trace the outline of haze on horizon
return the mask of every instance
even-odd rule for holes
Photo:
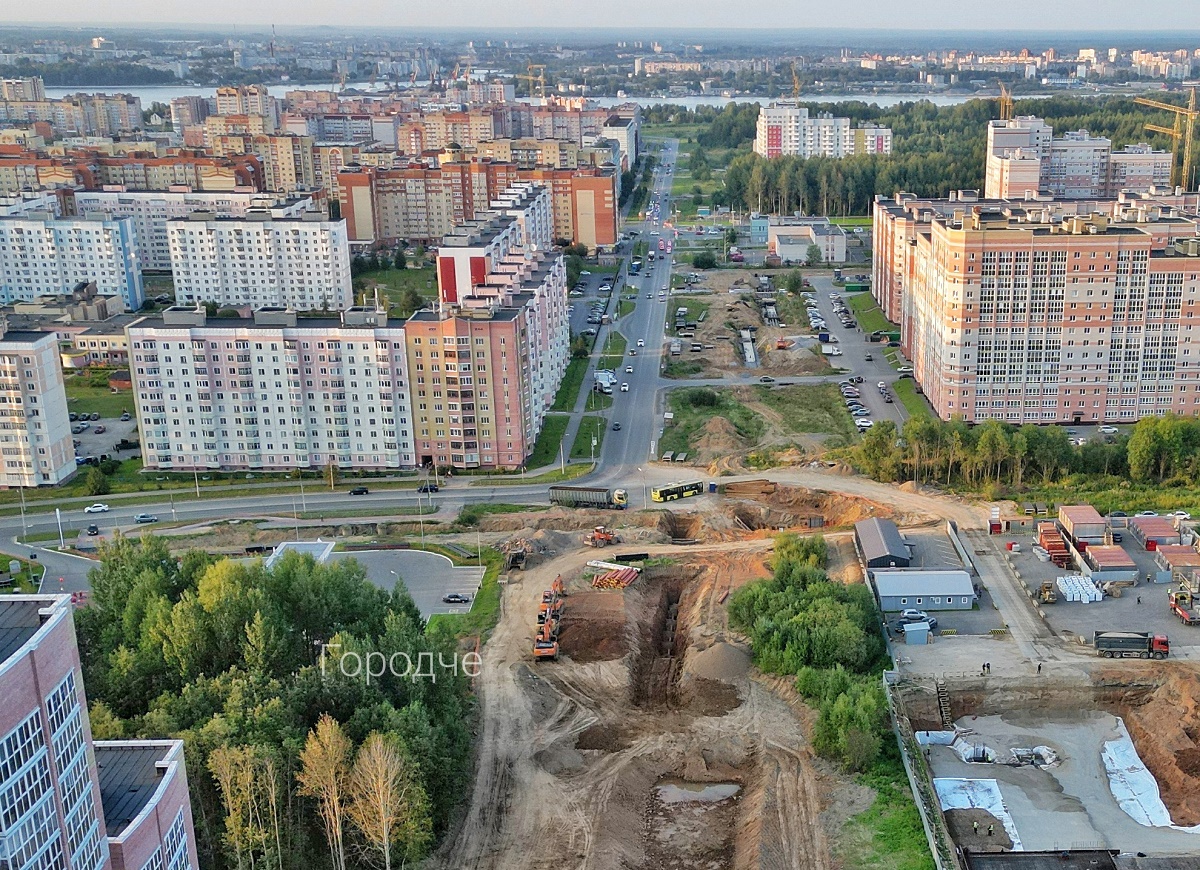
[[[959,0],[849,0],[835,5],[823,0],[782,0],[760,5],[758,15],[748,16],[725,0],[669,0],[648,6],[636,0],[618,0],[605,4],[575,0],[501,0],[487,4],[474,0],[448,0],[425,4],[398,3],[390,8],[375,0],[239,0],[92,0],[84,10],[72,4],[9,4],[4,17],[7,24],[57,24],[94,27],[103,22],[111,26],[134,24],[200,24],[209,27],[270,25],[397,28],[462,27],[485,29],[598,27],[624,29],[643,27],[753,29],[855,28],[940,31],[967,30],[1102,32],[1166,29],[1180,33],[1181,39],[1200,36],[1200,3],[1190,0],[1168,6],[1163,17],[1150,19],[1144,6],[1124,0],[1014,0],[985,4],[967,4]]]

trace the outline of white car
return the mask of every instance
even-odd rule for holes
[[[1155,517],[1159,515],[1156,511],[1146,510],[1144,511],[1140,511],[1135,514],[1136,517]]]
[[[1119,430],[1113,426],[1101,426],[1098,431],[1103,434],[1117,434]]]
[[[95,503],[95,504],[85,507],[84,512],[89,514],[93,513],[108,512],[110,509],[107,504],[99,503]]]
[[[645,347],[645,343],[644,339],[638,339],[637,342],[637,347],[641,348]]]
[[[632,365],[627,365],[625,369],[625,373],[631,374],[635,371]]]
[[[888,385],[884,382],[882,381],[877,383],[877,385],[879,389],[885,389]]]
[[[1184,520],[1191,520],[1191,513],[1181,510],[1177,510],[1170,513],[1169,516]]]
[[[864,430],[873,426],[873,421],[866,417],[855,419],[855,425],[860,429]]]
[[[620,389],[621,392],[628,392],[629,390],[629,385],[626,381],[626,383],[622,383]]]

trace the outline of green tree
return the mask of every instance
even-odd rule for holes
[[[85,494],[91,496],[98,496],[105,495],[111,492],[111,486],[108,478],[98,467],[90,466],[85,476],[84,485]]]
[[[717,261],[713,251],[704,250],[694,254],[692,258],[692,263],[696,268],[704,270],[713,269],[717,267]]]
[[[806,264],[810,266],[816,266],[821,264],[823,258],[820,246],[811,243],[806,250]]]
[[[799,270],[792,270],[786,274],[784,285],[786,290],[792,293],[797,293],[803,291],[803,276]]]

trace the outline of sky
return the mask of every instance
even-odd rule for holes
[[[661,0],[652,4],[637,0],[445,0],[424,3],[411,0],[153,0],[90,0],[82,7],[73,3],[5,3],[4,23],[62,23],[79,25],[82,21],[116,23],[234,25],[321,25],[338,26],[514,28],[557,27],[762,28],[766,29],[853,28],[923,30],[1122,31],[1170,30],[1181,33],[1181,42],[1200,42],[1200,1],[1186,0],[1154,5],[1155,14],[1147,15],[1148,6],[1129,0],[837,0],[765,0],[746,8],[729,0]]]

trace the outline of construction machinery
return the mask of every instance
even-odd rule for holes
[[[563,603],[561,599],[553,590],[544,590],[541,603],[539,604],[538,621],[539,626],[549,620],[560,621],[563,609]]]
[[[565,597],[565,586],[561,575],[557,575],[552,583],[551,590],[556,597]]]
[[[1053,581],[1043,581],[1037,594],[1037,600],[1043,603],[1052,604],[1057,602],[1057,594]]]
[[[1093,643],[1098,655],[1108,658],[1121,657],[1131,657],[1163,659],[1168,657],[1170,648],[1168,637],[1164,635],[1157,635],[1141,632],[1108,631],[1095,633]]]
[[[793,61],[791,65],[791,71],[793,83],[793,89],[792,93],[793,99],[798,100],[800,96],[801,84],[797,71],[796,65]]]
[[[1000,120],[1007,121],[1012,119],[1014,115],[1014,101],[1011,93],[1003,82],[999,82],[1000,94],[999,101],[999,106]]]
[[[533,643],[533,655],[535,661],[548,660],[556,660],[559,652],[558,635],[558,624],[553,618],[544,622]]]
[[[583,543],[588,546],[593,547],[605,547],[612,544],[621,543],[620,537],[613,531],[602,525],[596,527],[583,538]]]
[[[623,489],[610,489],[602,487],[570,486],[550,486],[548,492],[550,504],[572,507],[593,507],[623,510],[629,505],[627,491]]]
[[[544,99],[546,94],[546,79],[545,74],[546,64],[539,64],[529,63],[527,69],[527,75],[516,74],[515,78],[529,82],[529,94],[530,98],[538,97]],[[535,95],[535,85],[537,86],[538,91]],[[537,75],[533,75],[535,70],[537,70]]]
[[[1184,107],[1144,97],[1135,97],[1134,103],[1172,113],[1175,117],[1174,125],[1170,128],[1147,123],[1145,129],[1172,137],[1174,143],[1174,155],[1172,166],[1172,184],[1182,186],[1186,192],[1192,185],[1192,145],[1194,137],[1196,119],[1200,116],[1200,112],[1197,108],[1196,87],[1191,87],[1189,95],[1188,105]],[[1182,162],[1178,159],[1182,150]]]
[[[1200,610],[1197,609],[1195,596],[1188,590],[1176,590],[1168,593],[1169,606],[1173,614],[1177,616],[1185,625],[1200,625]]]

